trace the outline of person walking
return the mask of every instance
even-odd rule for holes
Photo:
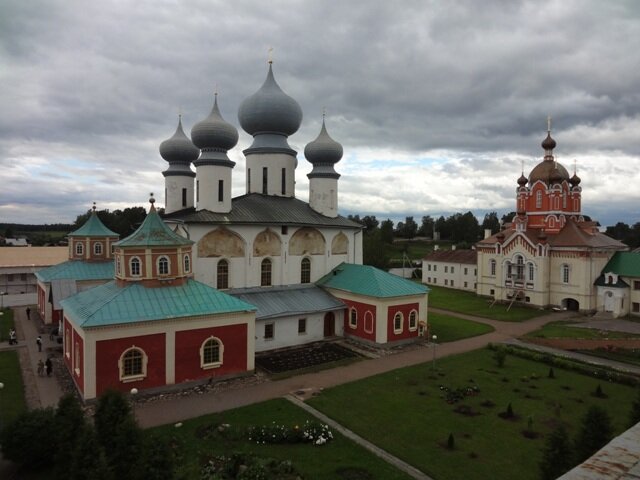
[[[37,336],[36,342],[38,347],[38,351],[41,352],[42,350],[42,339],[40,335]]]
[[[31,310],[30,307],[27,307],[26,310],[27,319],[30,320],[30,314]]]
[[[11,330],[10,328],[9,337],[10,335],[9,344],[11,345],[15,345],[18,343],[17,340],[16,331],[12,328]]]
[[[49,377],[51,376],[52,368],[53,366],[50,358],[47,358],[45,365],[47,376]]]
[[[37,372],[38,376],[42,377],[44,375],[45,365],[41,358],[39,360],[37,366]]]

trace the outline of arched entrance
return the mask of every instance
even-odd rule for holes
[[[324,337],[330,337],[335,336],[335,316],[333,312],[327,312],[324,317]]]
[[[579,309],[579,303],[577,300],[570,298],[566,298],[562,300],[562,307],[567,310],[574,311],[578,311]]]

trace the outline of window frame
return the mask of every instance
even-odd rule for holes
[[[201,345],[199,350],[200,358],[200,367],[205,370],[210,369],[217,368],[221,367],[223,363],[224,345],[220,338],[214,336],[210,336],[203,341]],[[212,361],[208,362],[206,360],[207,352],[207,348],[214,343],[215,342],[217,349],[217,360]]]
[[[364,331],[369,334],[373,333],[374,329],[374,320],[373,313],[369,310],[368,309],[365,313],[364,318]],[[368,329],[368,326],[368,319],[370,319],[370,325]]]
[[[393,328],[394,334],[399,334],[403,332],[404,322],[404,316],[401,312],[397,312],[394,314],[393,323]],[[399,321],[399,325],[398,327],[398,323]]]
[[[418,324],[418,314],[417,310],[414,309],[409,312],[408,327],[409,331],[413,331],[417,330]]]
[[[298,335],[306,335],[307,333],[307,319],[306,317],[304,318],[299,318],[298,321]]]
[[[270,341],[275,339],[275,323],[273,322],[268,322],[264,324],[263,340]],[[270,333],[268,336],[268,327],[270,329]]]
[[[272,269],[273,265],[271,259],[266,258],[261,261],[261,267],[260,286],[265,287],[272,286],[273,282],[272,281]]]
[[[358,315],[357,310],[354,306],[349,309],[349,327],[353,329],[357,328],[358,319]]]
[[[497,263],[495,259],[490,259],[489,263],[490,275],[491,276],[495,277],[496,275]]]
[[[229,261],[223,258],[219,260],[216,266],[216,285],[217,289],[221,290],[229,288]]]
[[[188,253],[183,255],[183,267],[184,273],[190,273],[191,271],[191,265],[190,256]]]
[[[142,380],[147,377],[147,371],[148,357],[145,351],[140,347],[134,345],[124,350],[118,361],[119,375],[119,380],[124,383]],[[126,371],[127,366],[126,363],[128,361],[127,356],[130,352],[139,352],[141,356],[140,365],[140,373],[135,373],[127,374]]]
[[[142,263],[139,257],[135,256],[130,259],[129,264],[129,273],[131,277],[140,277],[141,275],[141,269]],[[138,272],[134,274],[134,263],[137,267]]]
[[[161,255],[163,256],[158,257],[156,264],[157,270],[159,276],[166,276],[171,274],[170,261],[169,257],[165,255]],[[166,264],[166,269],[162,267]]]
[[[311,258],[306,257],[301,260],[301,274],[300,279],[302,284],[306,284],[311,283]]]
[[[102,242],[95,242],[93,245],[93,251],[94,255],[103,255],[103,253],[104,251]]]
[[[567,264],[562,264],[561,269],[561,283],[565,284],[569,284],[570,282],[570,266]]]
[[[84,245],[80,240],[79,242],[75,242],[74,246],[75,248],[75,255],[78,256],[83,256],[84,254]]]

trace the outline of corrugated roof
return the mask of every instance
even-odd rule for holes
[[[0,247],[0,267],[46,267],[58,264],[68,259],[69,255],[69,251],[68,247]]]
[[[378,269],[372,266],[341,263],[316,283],[318,285],[368,296],[379,298],[419,295],[428,292],[430,288]]]
[[[232,290],[227,292],[233,296],[256,306],[257,308],[256,319],[262,319],[275,318],[283,316],[304,315],[316,312],[330,311],[344,307],[344,303],[326,292],[315,285],[309,284],[278,287],[260,287]]]
[[[59,279],[51,281],[51,292],[53,300],[53,306],[54,310],[60,310],[61,308],[60,301],[73,295],[77,294],[77,282],[73,279]]]
[[[205,210],[197,211],[193,208],[183,210],[166,215],[164,218],[184,221],[186,223],[243,224],[280,225],[331,226],[354,229],[363,229],[362,225],[341,216],[333,218],[325,216],[313,210],[307,203],[295,198],[266,195],[251,193],[232,199],[232,210],[228,213],[216,213]]]
[[[107,228],[102,222],[94,210],[87,221],[77,230],[68,234],[71,237],[77,236],[96,237],[119,237],[119,234],[116,233]]]
[[[79,293],[62,301],[62,307],[74,322],[83,327],[97,327],[203,315],[250,311],[256,311],[255,306],[191,279],[182,285],[149,288],[137,283],[130,283],[124,286],[119,286],[113,281]]]
[[[447,262],[450,263],[473,264],[473,265],[477,264],[477,251],[469,249],[462,249],[458,250],[437,250],[423,258],[427,261]]]
[[[108,280],[114,278],[114,261],[102,262],[89,262],[78,260],[70,260],[57,265],[42,269],[36,272],[36,276],[40,281],[47,282],[58,279],[73,279],[78,281],[87,280]]]
[[[136,231],[128,237],[116,243],[115,247],[141,247],[164,246],[192,245],[194,242],[183,237],[172,231],[162,220],[153,206],[144,221]]]
[[[603,269],[602,272],[605,273],[611,272],[620,275],[630,277],[640,277],[640,253],[632,252],[616,252]]]

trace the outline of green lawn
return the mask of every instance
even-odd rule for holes
[[[0,320],[0,342],[8,342],[9,336],[9,330],[14,327],[13,314],[13,310],[9,308],[5,308],[1,311]]]
[[[569,325],[575,322],[559,321],[557,322],[552,322],[533,332],[528,333],[524,338],[560,338],[583,339],[605,339],[628,338],[638,338],[640,335],[623,332],[609,331],[587,328],[573,327]]]
[[[479,297],[474,293],[460,290],[441,287],[439,286],[429,285],[429,307],[445,309],[461,313],[504,321],[521,321],[530,319],[541,315],[548,312],[537,309],[522,307],[514,305],[507,311],[508,305],[496,303],[493,307],[490,307],[491,301],[490,299]]]
[[[476,336],[491,332],[494,330],[491,326],[480,323],[442,314],[430,312],[428,317],[429,329],[430,335],[437,334],[437,343],[443,343],[450,342],[462,339]]]
[[[599,348],[594,350],[576,350],[580,353],[625,363],[640,366],[640,349],[626,349],[618,348],[614,350],[603,349]]]
[[[599,383],[596,379],[555,368],[555,379],[548,378],[549,366],[509,355],[503,368],[498,368],[489,350],[481,350],[437,361],[438,375],[433,375],[429,363],[401,369],[360,381],[326,390],[320,395],[309,400],[310,404],[370,441],[439,480],[455,480],[463,478],[502,480],[517,478],[525,480],[539,478],[538,469],[544,438],[528,439],[522,433],[531,417],[534,431],[544,435],[559,421],[565,423],[572,439],[576,434],[580,420],[590,405],[597,404],[607,409],[612,418],[616,434],[626,429],[631,404],[636,395],[634,388],[610,383],[601,384],[607,398],[596,398],[592,396]],[[454,389],[479,386],[480,394],[465,397],[456,404],[446,403],[444,387]],[[519,420],[503,420],[498,415],[510,402]],[[453,451],[446,449],[448,434],[453,434],[456,447]],[[472,414],[466,415],[453,411],[462,404]]]
[[[0,391],[0,427],[26,410],[26,406],[24,396],[24,391],[17,351],[0,352],[0,382],[5,385]]]
[[[179,457],[180,478],[189,479],[200,478],[200,468],[211,456],[224,454],[228,456],[234,452],[252,452],[258,456],[292,461],[295,468],[305,479],[328,479],[352,478],[391,479],[406,480],[410,477],[386,463],[366,450],[333,431],[334,439],[321,447],[308,444],[271,445],[257,445],[248,441],[244,433],[249,426],[269,425],[273,422],[291,427],[304,425],[305,421],[314,419],[309,414],[283,399],[278,399],[217,414],[208,415],[184,422],[183,426],[178,429],[171,425],[151,429],[150,432],[172,439],[172,443],[177,446]],[[368,471],[372,477],[340,477],[336,470],[348,468]],[[219,432],[218,427],[223,424],[230,424],[229,428]]]

